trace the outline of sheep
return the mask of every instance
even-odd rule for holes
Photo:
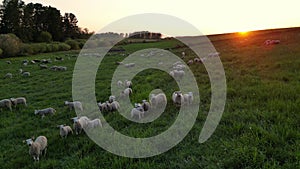
[[[39,63],[42,62],[38,59],[34,59],[31,61],[34,61],[35,63]]]
[[[47,108],[40,110],[35,110],[34,113],[36,115],[41,115],[43,119],[45,115],[49,114],[54,115],[56,111],[56,110],[50,107],[51,108]]]
[[[167,99],[165,94],[164,93],[160,93],[156,95],[155,94],[151,94],[150,97],[150,103],[151,105],[154,109],[159,107],[159,106],[163,104],[161,103],[167,103]]]
[[[118,87],[122,87],[123,85],[123,83],[120,79],[118,82],[117,80],[117,85]]]
[[[47,64],[52,62],[51,59],[47,59],[46,61],[46,59],[42,59],[41,62],[42,63]]]
[[[33,60],[29,61],[33,64],[37,63]]]
[[[15,106],[13,107],[16,107],[18,103],[19,104],[24,104],[27,108],[27,102],[25,97],[20,97],[16,98],[10,98],[11,103]]]
[[[66,71],[67,69],[67,67],[63,66],[57,66],[56,70],[61,71]]]
[[[123,65],[125,63],[121,62],[117,62],[119,61],[115,62],[117,66],[118,65]]]
[[[30,62],[27,60],[23,60],[22,63],[24,64]]]
[[[55,61],[63,61],[63,58],[61,57],[55,57]]]
[[[91,129],[95,128],[99,126],[102,127],[102,125],[101,120],[97,118],[98,119],[90,120],[87,122],[87,129]]]
[[[60,135],[62,138],[66,138],[67,137],[69,133],[73,134],[73,131],[70,126],[63,125],[59,125],[56,127],[60,128]]]
[[[57,70],[57,66],[52,66],[51,65],[50,70],[56,71]]]
[[[128,88],[132,88],[132,82],[131,81],[125,80],[124,83],[125,87]]]
[[[112,95],[112,96],[109,97],[109,103],[111,103],[116,100],[116,97]]]
[[[209,53],[208,56],[209,57],[218,57],[220,53],[218,52],[211,52],[213,53]]]
[[[173,70],[169,72],[169,75],[173,77],[174,78],[182,79],[185,74],[186,73],[182,70]]]
[[[30,72],[29,72],[25,71],[27,72],[22,72],[22,75],[25,77],[29,77],[30,76]]]
[[[132,89],[130,88],[126,88],[125,90],[121,92],[120,97],[122,99],[126,97],[131,95],[132,93]]]
[[[6,61],[7,64],[12,64],[12,62],[10,61]]]
[[[129,64],[125,64],[126,69],[127,68],[130,68],[135,66],[135,63],[127,63]]]
[[[184,99],[184,103],[188,105],[191,105],[194,99],[193,94],[192,92],[188,92],[188,93],[183,95]]]
[[[142,106],[145,112],[149,111],[151,106],[150,107],[150,103],[145,100],[142,100]]]
[[[23,72],[23,70],[21,69],[19,69],[19,73],[22,74]]]
[[[40,69],[48,69],[48,66],[44,64],[41,64],[39,65]]]
[[[109,105],[111,105],[110,108],[111,106],[111,111],[117,111],[120,107],[120,106],[119,102],[115,101],[114,101]]]
[[[173,69],[178,70],[185,70],[186,66],[182,64],[177,64],[173,66]]]
[[[90,120],[88,117],[84,116],[80,117],[81,118],[76,117],[72,118],[73,122],[74,122],[73,124],[73,128],[75,132],[76,135],[80,134],[83,128],[86,128],[88,124],[88,120],[89,122]]]
[[[175,92],[174,91],[172,95],[172,99],[173,103],[177,106],[178,105],[180,105],[184,103],[184,98],[182,93],[180,92],[182,91],[176,91]]]
[[[0,100],[0,105],[1,111],[3,107],[6,107],[10,109],[11,112],[12,110],[12,104],[10,100],[8,99],[2,99],[4,100]]]
[[[200,63],[201,62],[200,58],[196,58],[198,57],[194,58],[194,62],[197,63],[197,62]]]
[[[182,54],[182,57],[180,58],[185,58],[185,52],[184,51],[180,54]]]
[[[140,120],[143,116],[144,118],[144,110],[142,106],[140,105],[142,104],[139,104],[135,103],[135,107],[131,110],[131,118],[135,117],[133,116],[138,116]]]
[[[187,65],[189,65],[193,64],[194,61],[193,60],[189,60],[187,63]]]
[[[39,156],[43,154],[44,151],[44,156],[46,155],[47,145],[48,147],[47,142],[47,138],[44,136],[39,136],[39,138],[38,136],[34,142],[33,143],[34,137],[33,137],[30,139],[25,140],[22,142],[26,142],[29,147],[29,154],[33,157],[34,161],[39,161]]]
[[[8,78],[12,78],[13,74],[11,73],[7,73],[4,77],[4,79]]]
[[[100,111],[103,112],[106,110],[107,110],[107,106],[106,103],[102,103],[101,102],[97,103],[98,106]]]
[[[65,101],[64,104],[65,105],[69,107],[70,111],[73,109],[80,109],[78,110],[83,111],[82,103],[80,101],[68,102],[70,101]]]

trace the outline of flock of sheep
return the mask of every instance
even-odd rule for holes
[[[24,68],[25,67],[30,64],[35,64],[40,63],[39,65],[40,69],[48,69],[48,68],[47,64],[52,63],[52,60],[50,59],[40,59],[42,60],[36,59],[34,59],[30,61],[26,60],[23,60],[21,64]],[[67,67],[63,66],[58,66],[54,65],[49,68],[49,69],[55,71],[66,71],[67,69]],[[28,71],[24,71],[24,70],[20,68],[18,73],[25,77],[27,77],[31,75],[32,74]],[[5,74],[3,78],[5,79],[8,78],[13,78],[13,73],[9,72]],[[56,56],[55,61],[63,61],[63,58],[61,57],[57,57]],[[12,62],[10,61],[6,61],[7,64],[12,64]]]

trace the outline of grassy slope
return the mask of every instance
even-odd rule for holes
[[[14,58],[0,60],[0,76],[10,72],[14,73],[13,79],[0,79],[0,98],[23,96],[27,98],[29,106],[11,111],[3,110],[0,114],[0,168],[300,168],[300,150],[300,75],[299,71],[300,63],[300,35],[299,31],[268,34],[254,33],[246,37],[228,38],[224,35],[210,37],[216,48],[221,54],[227,78],[228,94],[225,111],[219,126],[211,138],[203,144],[198,144],[198,138],[210,104],[209,82],[204,66],[195,65],[191,66],[198,81],[202,105],[195,126],[181,143],[164,154],[146,159],[133,159],[116,156],[99,147],[83,134],[79,136],[71,136],[64,140],[60,139],[57,124],[71,124],[70,118],[75,116],[75,112],[69,112],[67,108],[63,106],[63,101],[71,99],[72,69],[76,60],[76,53],[70,53],[70,61],[64,53],[57,53],[38,55],[25,58]],[[157,134],[167,129],[176,118],[177,111],[172,105],[168,105],[167,112],[154,122],[146,125],[139,125],[128,121],[116,114],[105,115],[106,120],[120,132],[132,136],[146,137]],[[53,72],[49,70],[40,70],[37,65],[30,65],[22,69],[32,72],[30,78],[21,77],[17,72],[23,59],[44,58],[53,58],[61,55],[66,61],[52,63],[58,65],[64,65],[68,67],[68,72]],[[107,99],[110,91],[110,76],[116,66],[115,61],[121,61],[123,57],[118,55],[113,55],[104,60],[105,64],[101,68],[105,73],[99,72],[96,81],[96,88],[97,99],[102,101]],[[44,135],[48,137],[49,143],[48,153],[46,157],[42,157],[40,163],[34,163],[32,159],[28,154],[28,147],[21,141],[33,135]],[[143,79],[147,74],[145,91],[150,91],[156,87],[164,88],[168,93],[176,89],[175,81],[170,81],[170,85],[155,86],[159,81],[161,73],[153,71],[145,71],[133,80],[135,91],[141,91]],[[147,47],[158,47],[165,48],[177,45],[174,41],[165,41],[167,42],[134,44],[124,46],[127,52],[132,52]],[[35,109],[50,107],[57,109],[57,114],[52,117],[47,117],[42,120],[32,114]],[[265,39],[273,39],[281,39],[282,43],[278,45],[266,47],[262,45]],[[133,96],[133,100],[140,100],[148,93],[144,92]],[[179,55],[184,48],[172,51]],[[11,60],[13,65],[6,65],[5,60]],[[163,77],[170,78],[165,73]],[[193,57],[189,52],[188,56]]]

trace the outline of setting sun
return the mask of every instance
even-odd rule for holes
[[[243,36],[249,35],[247,34],[250,32],[247,31],[243,31],[238,33]]]

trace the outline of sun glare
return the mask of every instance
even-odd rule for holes
[[[238,33],[243,36],[249,35],[247,34],[250,32],[247,31],[243,31]]]

